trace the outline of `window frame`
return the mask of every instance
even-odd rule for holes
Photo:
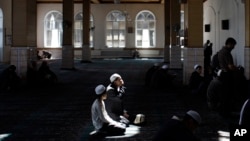
[[[44,47],[47,48],[60,48],[62,47],[63,29],[62,25],[63,27],[62,20],[63,16],[61,12],[54,10],[50,10],[52,11],[47,12],[44,18]],[[54,34],[55,34],[56,33],[57,35],[56,34],[57,38],[57,42],[56,44],[58,45],[53,45],[52,40],[53,39],[50,39],[51,41],[50,42],[52,43],[48,43],[49,41],[48,42],[49,34],[48,36],[49,32],[48,34],[49,30],[51,33],[51,38],[52,38],[53,31],[51,30],[55,29]],[[54,21],[56,22],[52,23],[51,24],[52,20],[51,21],[52,16],[50,16],[54,13],[56,13],[54,19],[55,17]],[[46,27],[48,26],[56,26],[54,27]],[[57,30],[57,34],[56,31],[57,29],[58,31]],[[47,19],[50,18],[49,20]]]
[[[73,42],[74,48],[81,48],[83,46],[82,43],[82,34],[83,26],[82,24],[83,16],[82,19],[78,20],[80,19],[76,19],[79,14],[82,14],[82,11],[78,12],[74,17],[74,31],[73,40],[74,38]],[[89,47],[92,48],[94,47],[94,29],[95,25],[94,27],[93,15],[91,13],[90,15],[90,25],[89,29],[90,31],[89,35],[90,33],[89,38],[90,38],[89,41],[90,44]],[[80,34],[79,36],[80,36],[78,45],[75,44],[77,44],[76,41],[76,29],[77,31],[76,26],[77,22],[79,22],[80,26],[79,24],[80,28],[78,29]]]
[[[109,12],[106,17],[106,28],[105,43],[108,48],[125,48],[126,46],[126,17],[123,12],[122,12],[118,10],[113,10]],[[114,15],[116,13],[119,15]],[[119,17],[120,16],[122,17]]]
[[[143,10],[137,13],[139,14],[136,15],[135,24],[135,47],[138,48],[152,48],[156,46],[156,20],[155,16],[151,11],[147,10]],[[153,20],[147,20],[147,19],[150,15]],[[147,40],[143,40],[148,33],[148,35]],[[148,44],[147,46],[142,44]],[[138,34],[142,35],[140,36],[140,38]],[[139,18],[143,18],[144,19],[139,19]],[[141,27],[138,26],[141,24]],[[141,41],[141,43],[138,42]],[[144,22],[146,21],[147,23]],[[145,28],[146,27],[148,28]]]

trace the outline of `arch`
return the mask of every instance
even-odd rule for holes
[[[82,25],[83,15],[81,11],[79,12],[75,15],[74,22],[74,47],[78,48],[81,47],[82,47],[82,27],[83,29]],[[94,15],[90,14],[90,23],[89,27],[90,25],[89,30],[90,28],[89,39],[90,37],[89,42],[90,44],[88,45],[92,48],[94,46],[93,43],[94,27],[95,27],[94,25],[93,16]]]
[[[44,46],[47,47],[61,47],[62,43],[62,35],[63,31],[62,22],[62,14],[58,11],[50,11],[45,15],[44,20]]]
[[[109,12],[106,17],[106,46],[110,48],[112,47],[115,48],[124,48],[126,44],[126,17],[124,13],[118,10],[114,10],[110,12]]]
[[[0,10],[0,62],[4,61],[3,60],[3,34],[4,36],[3,31],[3,13],[1,7]]]
[[[226,38],[231,37],[235,38],[237,42],[235,49],[231,52],[233,56],[235,64],[244,66],[244,43],[243,45],[244,40],[242,36],[240,35],[239,31],[242,25],[243,26],[245,25],[241,23],[240,22],[240,18],[241,16],[240,11],[243,7],[240,8],[240,7],[239,3],[235,0],[222,0],[219,8],[218,17],[218,23],[219,27],[222,21],[223,20],[228,20],[229,22],[229,29],[227,30],[222,30],[220,26],[219,35],[219,37],[218,35],[220,41],[219,43],[219,47],[221,47],[225,45],[225,42]]]
[[[155,16],[151,11],[147,10],[141,10],[136,16],[135,22],[136,32],[136,47],[155,47],[155,45],[156,37],[155,39],[156,33],[156,23]]]
[[[219,38],[218,40],[217,37],[216,32],[218,28],[216,25],[217,21],[216,16],[216,12],[214,7],[210,5],[211,6],[206,7],[204,10],[204,27],[206,23],[207,24],[211,25],[210,26],[210,31],[208,32],[204,32],[204,34],[203,43],[204,43],[208,40],[210,40],[213,44],[213,54],[214,54],[219,50],[219,46],[217,42],[218,42]]]

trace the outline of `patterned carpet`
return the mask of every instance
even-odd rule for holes
[[[192,109],[197,110],[201,115],[203,120],[202,124],[195,134],[204,141],[218,141],[218,131],[228,131],[229,123],[237,121],[234,119],[225,119],[221,117],[216,113],[208,110],[205,100],[191,98],[188,94],[188,89],[182,85],[182,70],[175,69],[170,72],[178,74],[174,80],[174,86],[170,88],[154,89],[145,86],[145,78],[146,72],[153,64],[164,61],[160,59],[96,59],[89,63],[80,63],[80,61],[75,61],[75,70],[64,70],[60,69],[61,60],[50,60],[49,64],[52,70],[57,74],[59,81],[57,85],[48,87],[40,86],[36,88],[30,88],[25,86],[15,91],[3,93],[0,94],[0,141],[87,141],[89,137],[89,133],[93,131],[94,127],[92,126],[90,114],[90,108],[94,98],[94,88],[99,84],[109,85],[109,76],[113,73],[119,73],[123,78],[127,87],[126,106],[131,113],[142,113],[146,115],[147,124],[139,128],[139,133],[134,136],[126,138],[107,138],[106,141],[151,141],[153,137],[163,123],[173,115],[183,115],[187,110]],[[8,136],[3,139],[4,135]]]

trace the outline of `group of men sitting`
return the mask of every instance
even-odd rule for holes
[[[125,132],[127,127],[131,124],[140,125],[144,123],[145,123],[145,116],[142,114],[132,115],[134,114],[129,114],[127,110],[124,107],[124,103],[123,98],[125,94],[125,91],[124,82],[122,78],[119,74],[115,73],[110,76],[110,82],[111,82],[106,88],[105,86],[101,84],[97,86],[96,85],[95,92],[96,98],[92,105],[91,111],[92,117],[92,122],[95,128],[96,134],[101,138],[105,136],[112,135],[123,135]]]

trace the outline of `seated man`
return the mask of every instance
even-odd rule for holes
[[[127,124],[130,122],[126,120],[129,119],[134,120],[134,117],[132,117],[129,115],[128,114],[124,107],[123,98],[124,94],[125,96],[125,91],[124,82],[122,78],[119,74],[115,73],[113,74],[112,74],[110,78],[111,84],[108,85],[107,90],[108,97],[105,101],[105,103],[107,106],[107,111],[108,113],[114,120],[119,121],[124,120],[122,121]]]
[[[147,70],[145,78],[145,84],[146,86],[150,86],[153,74],[161,67],[159,63],[155,63],[154,65]]]
[[[135,115],[129,114],[128,113],[126,109],[124,107],[124,103],[123,98],[125,94],[125,91],[124,82],[122,78],[119,74],[115,73],[111,75],[110,80],[111,84],[108,85],[107,90],[108,97],[105,101],[105,106],[106,104],[107,111],[111,118],[117,121],[124,123],[128,126],[129,126],[129,123],[137,124],[138,125],[144,123],[145,119],[145,116],[142,114]],[[140,119],[142,120],[137,120]]]
[[[47,61],[43,61],[41,65],[38,70],[38,79],[40,84],[46,85],[48,86],[52,84],[56,84],[58,81],[57,75],[51,70]]]
[[[20,87],[21,83],[21,78],[17,75],[16,70],[16,66],[14,65],[10,65],[5,69],[3,71],[1,75],[0,73],[0,81],[1,79],[0,84],[1,82],[0,86],[0,90],[7,91],[15,90],[16,89]]]
[[[95,128],[95,130],[97,133],[101,133],[104,135],[120,135],[124,134],[126,129],[126,125],[122,123],[116,121],[111,118],[108,114],[106,110],[104,101],[107,97],[106,89],[105,86],[101,85],[98,85],[95,89],[95,93],[97,97],[95,101],[93,103],[91,108],[92,122]]]
[[[173,74],[169,72],[169,68],[167,64],[163,64],[162,66],[158,67],[158,69],[154,71],[154,73],[152,75],[151,82],[150,86],[153,88],[164,89],[164,88],[168,88],[168,89],[173,87],[173,81],[176,76],[176,74]]]
[[[201,119],[200,115],[196,111],[190,110],[185,114],[185,115],[182,121],[178,117],[174,116],[165,124],[163,126],[155,136],[153,139],[153,141],[168,141],[166,140],[173,141],[199,141],[199,140],[194,134],[195,129],[201,124]]]
[[[206,92],[206,86],[205,81],[203,76],[201,76],[202,72],[203,69],[201,65],[196,64],[194,67],[194,71],[192,73],[190,77],[189,84],[189,86],[191,90],[191,94],[194,96],[203,96],[201,97],[205,96]]]

